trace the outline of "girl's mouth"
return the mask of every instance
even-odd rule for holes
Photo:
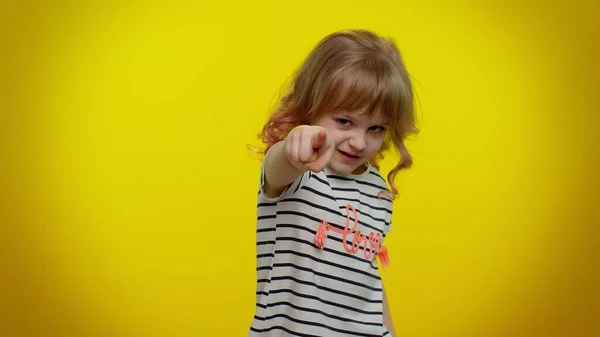
[[[352,161],[356,160],[360,158],[360,156],[354,155],[341,150],[338,150],[346,160],[351,161]]]

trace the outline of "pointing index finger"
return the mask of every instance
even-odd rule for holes
[[[320,131],[314,134],[313,134],[311,142],[313,147],[318,148],[324,145],[327,137],[326,138],[327,134],[326,131],[323,129],[320,130]]]

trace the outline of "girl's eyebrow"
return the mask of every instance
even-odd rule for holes
[[[353,121],[357,119],[355,118],[354,118],[352,114],[346,111],[339,111],[334,113],[334,115],[337,115],[339,119],[339,117]],[[371,119],[370,117],[367,123],[371,124],[373,126],[381,126],[388,127],[390,123],[389,121],[385,120],[381,120],[380,123],[371,123]]]
[[[338,113],[334,113],[334,117],[337,118],[341,118],[353,121],[356,119],[349,114],[350,113],[344,112],[340,112]]]
[[[391,123],[389,121],[385,120],[380,120],[380,122],[378,123],[372,123],[372,125],[383,126],[387,126]]]

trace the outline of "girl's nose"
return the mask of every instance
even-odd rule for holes
[[[366,147],[366,142],[364,136],[365,135],[359,134],[361,135],[357,135],[351,138],[349,142],[350,146],[357,150],[358,152],[363,151]]]

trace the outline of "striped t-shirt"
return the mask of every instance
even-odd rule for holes
[[[264,165],[261,169],[261,182],[258,196],[256,244],[257,259],[256,310],[248,336],[324,336],[331,337],[354,336],[389,336],[383,324],[382,282],[376,260],[377,247],[391,228],[392,206],[391,199],[380,191],[388,191],[385,181],[374,166],[370,166],[363,174],[342,176],[327,168],[318,173],[308,171],[291,184],[286,191],[276,198],[268,198],[263,190]],[[323,247],[315,244],[319,231],[324,231],[325,226],[329,227]]]

